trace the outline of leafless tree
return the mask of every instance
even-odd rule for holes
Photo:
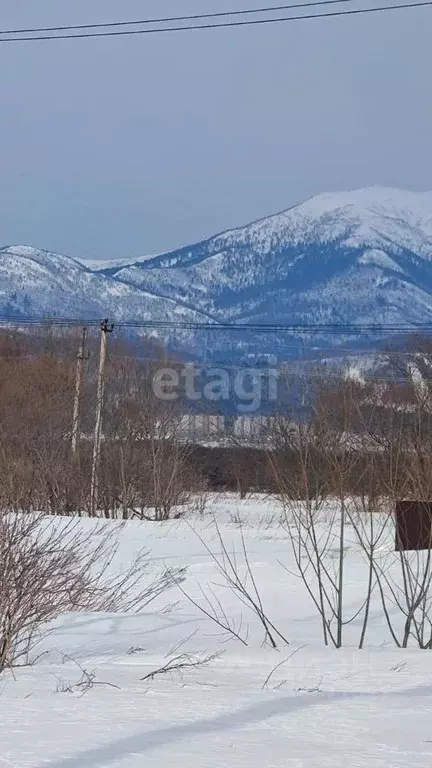
[[[4,333],[0,338],[0,508],[18,511],[42,510],[57,515],[88,514],[90,510],[91,442],[94,423],[93,411],[97,381],[97,337],[89,333],[87,343],[91,356],[85,367],[79,409],[79,430],[76,452],[71,451],[71,441],[76,385],[76,359],[81,337],[79,330],[64,332],[47,327],[40,336]],[[181,402],[162,401],[156,397],[152,384],[157,366],[168,364],[161,351],[155,345],[151,354],[160,353],[159,359],[147,359],[148,340],[134,343],[113,339],[110,343],[107,366],[97,505],[105,516],[126,519],[133,516],[162,520],[180,512],[193,493],[205,490],[203,480],[191,461],[193,448],[184,438]]]
[[[182,408],[179,402],[158,399],[152,385],[158,363],[143,364],[136,360],[118,359],[111,364],[110,383],[107,400],[101,475],[102,479],[101,488],[105,496],[103,502],[108,514],[110,509],[118,503],[124,518],[134,516],[159,521],[168,519],[174,514],[179,515],[193,493],[203,492],[205,488],[204,482],[193,466],[191,459],[193,448],[186,439]]]
[[[359,412],[358,386],[354,381],[320,381],[318,391],[314,393],[314,405],[308,417],[299,422],[281,417],[275,420],[273,444],[275,448],[270,455],[285,512],[284,527],[289,536],[297,570],[320,616],[325,644],[331,643],[338,648],[344,643],[344,628],[363,614],[363,624],[359,645],[363,646],[375,580],[372,554],[378,546],[375,535],[368,541],[363,516],[358,519],[358,506],[353,505],[353,500],[360,496],[364,503],[363,512],[369,504],[371,515],[377,498],[369,433],[365,430],[364,415]],[[364,597],[355,611],[347,612],[345,605],[345,569],[346,557],[356,540],[356,534],[369,555],[369,575]]]
[[[431,542],[419,551],[394,547],[398,539],[395,510],[397,500],[415,500],[426,507],[432,498],[432,388],[428,379],[429,359],[423,349],[400,357],[394,356],[391,361],[398,375],[364,382],[339,379],[321,383],[309,418],[288,428],[286,421],[281,420],[275,438],[276,449],[271,456],[286,514],[285,526],[290,536],[297,568],[321,616],[325,643],[331,641],[337,648],[343,643],[343,627],[355,618],[362,617],[359,646],[364,647],[373,594],[378,593],[389,631],[396,645],[406,647],[411,640],[424,649],[432,646],[432,571]],[[367,575],[363,600],[354,614],[346,616],[344,605],[344,574],[346,553],[353,544],[360,549],[366,564]]]

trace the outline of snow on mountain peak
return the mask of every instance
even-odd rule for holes
[[[382,187],[370,187],[356,190],[321,194],[274,215],[256,221],[249,225],[221,233],[217,239],[219,250],[234,243],[253,247],[257,252],[265,253],[280,245],[287,246],[296,246],[302,243],[331,243],[337,241],[351,247],[366,246],[379,249],[389,241],[397,243],[403,248],[426,249],[428,258],[432,258],[432,192],[414,192]]]
[[[326,193],[310,199],[290,211],[310,216],[316,219],[328,216],[337,217],[357,227],[358,233],[357,240],[379,230],[384,231],[389,227],[395,229],[402,227],[422,230],[424,234],[432,238],[432,192],[417,192],[381,187],[369,187],[348,192]]]
[[[391,208],[410,211],[417,210],[431,210],[432,204],[432,192],[418,192],[388,187],[371,186],[354,190],[323,193],[308,199],[301,206],[315,206],[315,215],[335,209],[352,205],[360,210],[371,210],[377,208],[387,209]]]

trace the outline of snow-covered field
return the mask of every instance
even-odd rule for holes
[[[373,603],[366,647],[357,651],[361,619],[349,626],[346,647],[338,650],[323,647],[318,616],[301,580],[295,574],[290,542],[278,522],[280,511],[275,502],[257,497],[243,501],[231,496],[214,498],[204,514],[160,524],[131,522],[124,529],[119,556],[125,565],[143,545],[150,550],[156,566],[188,566],[183,590],[204,606],[204,595],[218,601],[248,644],[230,638],[174,587],[139,615],[74,614],[63,617],[45,643],[45,653],[35,665],[0,676],[0,766],[19,768],[143,768],[356,768],[364,765],[370,768],[429,768],[432,764],[432,676],[430,654],[416,649],[397,650],[392,643],[377,602]],[[240,519],[250,563],[267,613],[291,644],[275,650],[263,644],[263,632],[258,620],[223,583],[205,544],[216,554],[220,550],[214,516],[229,550],[235,549],[240,567],[242,563]],[[364,564],[354,544],[347,554],[348,600],[361,601],[364,594]],[[195,659],[203,655],[220,654],[206,665],[141,679],[183,653]],[[88,692],[77,684],[85,679],[85,672],[95,676]]]

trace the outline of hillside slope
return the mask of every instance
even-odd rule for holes
[[[206,321],[199,312],[187,309],[177,302],[160,298],[147,291],[98,272],[69,257],[26,246],[11,246],[0,249],[0,315],[40,316],[77,318],[99,318],[109,316],[120,322],[131,320],[145,321],[150,320],[164,321],[173,319],[197,321]]]
[[[180,301],[218,317],[247,321],[375,322],[417,322],[432,319],[432,193],[417,193],[381,188],[369,188],[355,191],[321,195],[283,212],[160,256],[105,267],[100,272],[124,283]]]
[[[138,321],[225,321],[275,323],[412,324],[432,322],[432,193],[420,193],[376,187],[353,191],[320,195],[280,213],[164,254],[102,263],[82,263],[71,258],[25,246],[11,246],[0,249],[0,314],[40,315],[96,318],[108,316],[117,322]],[[209,343],[231,353],[246,344],[246,335],[235,334],[237,338],[221,333]],[[247,343],[264,352],[280,350],[282,342],[274,337],[253,339],[248,333]],[[318,345],[336,342],[334,338],[324,333],[314,338]],[[197,338],[190,334],[180,338],[193,348]],[[356,342],[367,341],[360,331]]]

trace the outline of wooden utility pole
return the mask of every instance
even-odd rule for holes
[[[94,436],[93,449],[90,495],[91,515],[94,516],[96,511],[98,478],[98,468],[99,464],[102,422],[102,412],[104,392],[104,379],[107,350],[107,344],[108,334],[113,331],[114,326],[106,319],[102,321],[100,328],[101,330],[101,339],[99,363],[98,385],[97,390],[96,413]]]
[[[72,444],[72,455],[75,456],[77,452],[78,439],[79,433],[79,415],[81,395],[83,368],[83,361],[89,359],[89,354],[86,354],[85,347],[87,329],[85,326],[82,331],[82,337],[77,357],[75,392],[72,427],[72,436],[71,440]]]

